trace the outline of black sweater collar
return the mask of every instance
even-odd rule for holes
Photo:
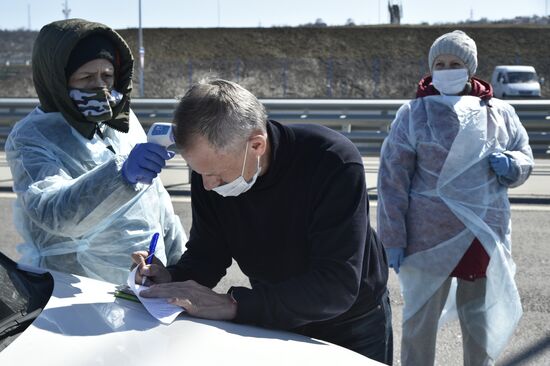
[[[292,130],[278,122],[271,120],[267,120],[267,132],[271,150],[270,153],[270,162],[268,170],[264,175],[260,176],[252,189],[257,190],[267,189],[277,182],[288,170],[288,166],[291,162],[294,149],[295,137]]]

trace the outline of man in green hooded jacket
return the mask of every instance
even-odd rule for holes
[[[33,52],[33,80],[40,103],[31,113],[15,125],[6,142],[6,153],[14,181],[13,189],[17,194],[14,210],[14,221],[25,242],[17,247],[23,255],[21,262],[119,283],[126,281],[131,263],[129,254],[137,250],[145,250],[155,232],[160,234],[155,255],[167,263],[175,263],[179,258],[187,238],[178,217],[174,213],[170,198],[157,175],[174,153],[159,145],[147,143],[145,132],[128,105],[132,88],[133,58],[128,46],[118,33],[105,25],[80,19],[69,19],[51,23],[42,28],[35,42]]]

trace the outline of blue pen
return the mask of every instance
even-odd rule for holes
[[[159,233],[155,233],[152,238],[149,246],[148,255],[145,260],[146,265],[150,265],[152,262],[153,257],[155,252],[157,241],[158,241]],[[146,276],[142,276],[142,280],[141,284],[142,286],[145,284]]]
[[[152,238],[149,246],[148,255],[146,259],[146,264],[151,264],[155,251],[159,235],[159,233],[155,233]]]

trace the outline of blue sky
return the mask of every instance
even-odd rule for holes
[[[279,0],[275,1],[255,0],[142,0],[142,26],[146,28],[157,27],[249,27],[294,26],[307,23],[312,23],[319,18],[329,25],[344,25],[348,19],[352,19],[355,23],[367,25],[388,23],[387,0]],[[431,24],[484,18],[495,20],[518,16],[547,15],[549,0],[402,0],[403,12],[402,24],[418,24],[424,22]],[[62,11],[64,0],[0,0],[0,29],[27,29],[29,24],[29,13],[31,29],[37,30],[49,22],[64,18]],[[101,22],[117,29],[138,27],[138,0],[68,0],[68,6],[71,10],[70,16]]]

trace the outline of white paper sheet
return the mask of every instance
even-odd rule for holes
[[[181,307],[168,303],[166,298],[144,298],[139,295],[139,292],[150,287],[140,285],[135,283],[135,275],[137,270],[137,266],[129,275],[127,281],[128,286],[132,289],[134,293],[138,298],[150,314],[164,324],[171,324],[179,314],[185,310]]]

